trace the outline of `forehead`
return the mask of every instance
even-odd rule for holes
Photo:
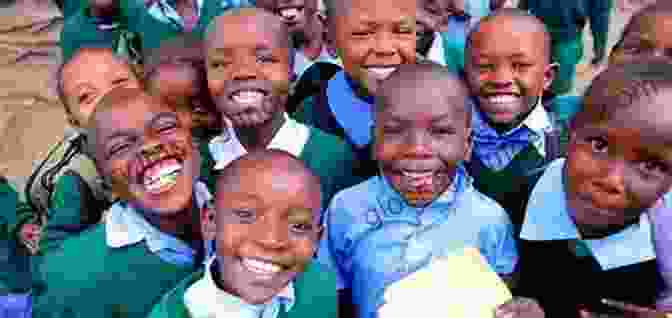
[[[96,126],[97,132],[101,139],[105,139],[110,135],[123,130],[144,128],[145,124],[161,113],[173,113],[170,108],[162,104],[155,99],[146,96],[137,97],[132,100],[126,105],[113,106],[102,111],[96,114]]]
[[[287,47],[285,42],[283,46],[283,32],[277,23],[265,21],[258,15],[247,13],[228,15],[218,18],[215,25],[216,29],[208,35],[206,43],[209,52],[214,49],[253,48],[264,48],[273,49]],[[289,40],[284,39],[286,43]]]
[[[350,6],[347,10],[343,10],[345,14],[340,16],[350,19],[358,19],[381,23],[386,22],[413,22],[416,15],[418,0],[400,0],[396,1],[376,0],[346,0]]]
[[[472,55],[499,55],[504,54],[513,56],[516,55],[532,57],[540,57],[544,54],[540,47],[544,42],[545,38],[543,33],[539,28],[532,23],[520,17],[501,16],[481,23],[471,36],[471,47]]]
[[[648,14],[639,18],[630,29],[626,36],[655,37],[657,41],[662,41],[667,40],[668,42],[672,42],[672,12],[661,12],[653,14]]]
[[[427,118],[435,119],[439,117],[454,118],[461,118],[458,114],[464,113],[467,98],[466,90],[452,80],[427,79],[419,80],[404,79],[393,85],[386,86],[382,93],[382,101],[384,105],[382,114],[408,120]]]
[[[67,82],[71,77],[75,77],[79,80],[85,80],[99,74],[105,74],[106,71],[122,71],[131,72],[130,68],[110,51],[106,50],[84,50],[73,57],[73,58],[63,69],[63,81]],[[95,65],[95,72],[92,72],[92,65]],[[82,74],[86,74],[86,76],[82,76]]]

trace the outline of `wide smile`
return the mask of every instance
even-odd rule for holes
[[[139,178],[142,180],[142,186],[145,192],[156,195],[171,190],[177,183],[178,177],[182,175],[184,168],[182,159],[177,157],[168,157],[150,163],[144,167]]]
[[[368,74],[380,81],[387,79],[392,73],[398,69],[399,65],[385,65],[383,66],[370,66],[364,67]]]
[[[511,93],[503,93],[501,94],[493,94],[482,97],[481,98],[488,103],[492,105],[500,105],[504,106],[514,104],[518,104],[521,98],[519,94]]]
[[[261,89],[242,89],[234,92],[230,94],[229,99],[234,103],[243,107],[257,107],[261,106],[265,97],[268,96],[268,91]]]
[[[258,258],[254,258],[240,257],[240,263],[243,269],[252,274],[256,277],[263,280],[270,280],[287,271],[288,268],[284,265],[271,261]]]

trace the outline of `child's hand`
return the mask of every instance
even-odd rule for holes
[[[42,230],[41,226],[31,223],[25,223],[21,228],[19,234],[19,238],[21,242],[29,251],[33,255],[37,254],[39,250],[39,243],[41,238]]]
[[[527,298],[519,297],[512,298],[513,299],[498,307],[495,313],[495,318],[544,318],[545,314],[542,308],[535,300]]]

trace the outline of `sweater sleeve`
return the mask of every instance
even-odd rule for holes
[[[604,57],[606,53],[606,48],[608,37],[611,9],[613,0],[594,0],[588,1],[589,5],[589,20],[594,41],[594,51],[596,56]]]

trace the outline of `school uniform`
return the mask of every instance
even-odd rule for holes
[[[548,112],[544,106],[539,103],[519,126],[504,134],[500,134],[486,122],[485,115],[475,107],[472,116],[473,147],[471,158],[466,164],[467,171],[474,179],[474,185],[479,191],[492,198],[507,210],[518,233],[523,220],[524,210],[529,195],[544,166],[556,158],[564,154],[568,138],[566,123],[559,120],[555,117],[553,112]],[[503,183],[508,186],[502,188]]]
[[[17,193],[4,179],[0,184],[0,206],[3,210],[0,214],[0,317],[25,318],[31,318],[31,301],[29,292],[31,288],[31,267],[30,254],[20,241],[18,237],[21,227],[32,219],[33,213],[26,205],[19,202]]]
[[[139,34],[143,52],[147,52],[150,50],[160,47],[161,42],[182,33],[192,33],[200,37],[204,37],[205,32],[210,21],[224,11],[232,8],[244,6],[253,6],[256,2],[252,0],[215,0],[211,1],[201,0],[194,0],[194,4],[196,8],[197,19],[193,21],[185,21],[177,12],[174,7],[174,2],[170,0],[158,0],[150,1],[146,6],[144,1],[132,0],[122,0],[120,3],[120,16],[125,23],[129,26],[129,30]]]
[[[374,97],[361,98],[355,94],[357,84],[347,76],[344,71],[339,71],[333,78],[324,84],[317,95],[307,98],[293,115],[296,120],[310,126],[315,127],[329,134],[342,138],[350,147],[355,156],[357,163],[352,173],[364,180],[377,174],[378,168],[372,156],[372,129],[374,114]]]
[[[285,151],[298,158],[319,177],[322,188],[323,208],[327,205],[332,196],[338,191],[357,183],[361,180],[352,175],[352,169],[354,162],[354,156],[345,144],[336,137],[325,133],[316,128],[305,125],[294,120],[285,114],[286,121],[273,138],[266,149],[276,149]],[[216,171],[224,169],[230,162],[246,154],[247,151],[239,141],[233,128],[228,124],[224,134],[213,139],[209,144],[209,154],[205,155],[212,158],[206,164],[212,167],[202,166],[202,170],[212,170]],[[216,180],[213,173],[205,171],[210,189],[214,189],[216,185]]]
[[[88,6],[84,6],[66,19],[60,37],[60,46],[62,51],[63,61],[69,61],[78,49],[85,47],[108,47],[114,50],[116,54],[127,58],[131,61],[137,62],[140,58],[140,46],[137,34],[130,32],[128,28],[119,17],[107,17],[103,18],[97,17],[91,15]]]
[[[652,212],[642,214],[638,223],[610,236],[599,239],[582,239],[570,215],[565,196],[564,177],[565,159],[558,159],[549,166],[540,178],[531,195],[520,237],[520,269],[519,295],[537,299],[549,318],[558,317],[568,318],[579,317],[579,307],[598,313],[609,311],[600,305],[600,299],[606,298],[644,306],[652,306],[661,287],[662,282],[656,266],[655,254],[651,238],[651,227],[647,214]]]
[[[153,318],[204,318],[226,316],[261,318],[330,317],[337,318],[337,300],[334,275],[313,262],[299,276],[277,295],[265,304],[254,305],[246,303],[238,297],[230,294],[221,289],[218,284],[217,260],[214,256],[206,265],[204,270],[195,273],[186,279],[162,298],[148,317]]]
[[[407,205],[404,199],[397,193],[383,176],[375,176],[362,183],[337,193],[326,212],[325,231],[318,254],[318,260],[336,272],[338,289],[350,292],[360,318],[377,317],[377,311],[384,301],[383,296],[386,288],[428,264],[432,258],[445,256],[456,249],[470,246],[478,248],[496,272],[507,275],[513,272],[517,262],[517,254],[512,225],[504,210],[495,202],[478,192],[471,184],[471,178],[459,167],[451,186],[426,208],[418,208]]]
[[[34,309],[34,317],[139,317],[144,318],[151,310],[160,297],[197,269],[203,262],[199,261],[202,251],[197,251],[181,240],[164,233],[149,223],[139,211],[127,202],[119,202],[112,206],[106,215],[104,224],[100,224],[76,237],[70,238],[63,243],[60,249],[51,251],[44,256],[38,268],[38,276]],[[194,204],[198,211],[205,206],[212,198],[205,185],[197,182],[194,186]],[[195,213],[194,220],[200,216]]]
[[[594,50],[596,54],[605,54],[608,36],[610,12],[612,0],[582,0],[560,1],[534,0],[519,0],[519,8],[530,12],[544,22],[551,36],[552,42],[552,56],[554,61],[561,65],[550,90],[557,95],[566,94],[572,89],[576,66],[581,60],[583,56],[583,32],[585,25],[589,21],[594,41]]]

